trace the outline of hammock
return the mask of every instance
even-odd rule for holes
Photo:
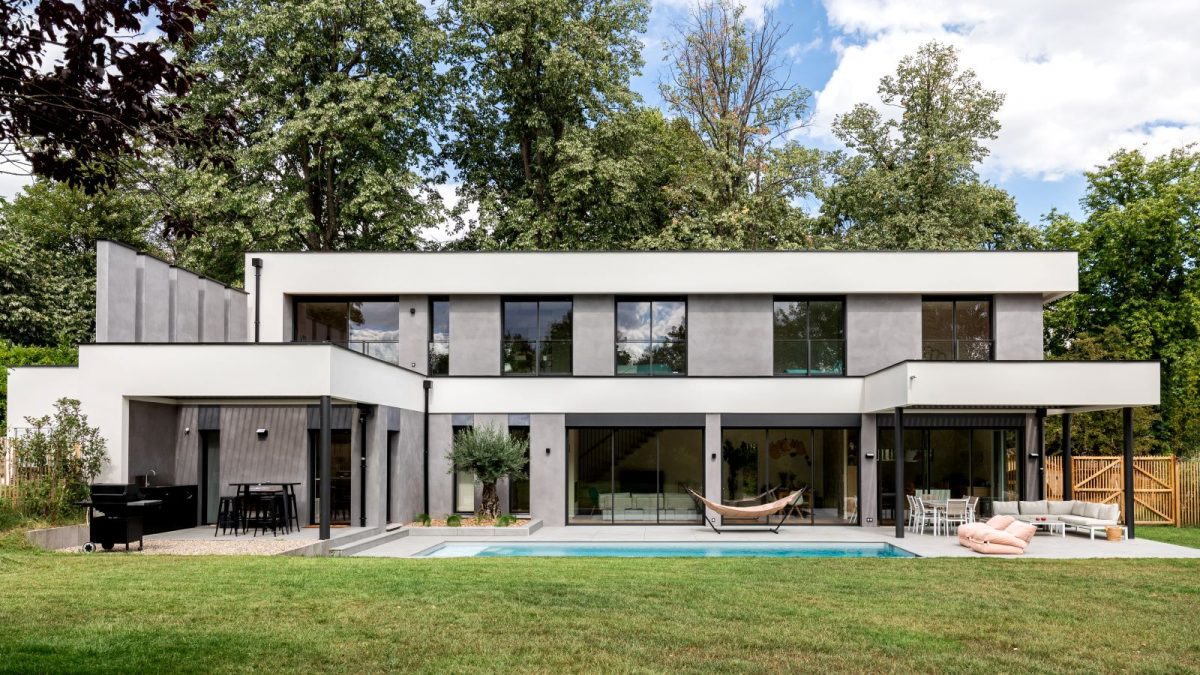
[[[779,524],[770,531],[777,533],[780,527],[792,511],[799,508],[805,488],[799,489],[785,497],[766,504],[744,507],[730,506],[709,500],[700,495],[690,488],[685,488],[692,497],[707,507],[723,517],[752,519],[763,518],[768,518],[781,512],[788,511],[781,516]],[[706,517],[706,522],[720,535],[720,530]]]

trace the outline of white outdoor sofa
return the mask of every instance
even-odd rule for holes
[[[1081,532],[1086,531],[1093,540],[1097,531],[1103,532],[1107,526],[1120,526],[1120,505],[1088,502],[1079,500],[1059,501],[1040,500],[1036,501],[992,501],[992,515],[1008,515],[1025,522],[1061,522],[1065,526]],[[1122,526],[1124,535],[1127,536],[1127,530]]]

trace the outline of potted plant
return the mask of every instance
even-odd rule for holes
[[[456,435],[449,456],[451,466],[450,473],[469,471],[482,486],[482,496],[476,511],[476,518],[490,520],[498,518],[501,510],[496,486],[500,478],[526,478],[528,468],[528,441],[511,437],[503,430],[490,426],[467,428]]]

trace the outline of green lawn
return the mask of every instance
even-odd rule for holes
[[[1200,548],[1200,527],[1188,527],[1178,528],[1166,526],[1139,526],[1136,530],[1135,535],[1140,538],[1149,539],[1189,547]]]
[[[464,559],[454,560],[147,557],[117,554],[61,555],[10,549],[0,551],[0,670],[224,671],[261,670],[488,672],[499,670],[566,671],[988,671],[1180,671],[1200,668],[1200,561],[1156,560],[1067,561],[962,559],[855,560],[851,559]]]

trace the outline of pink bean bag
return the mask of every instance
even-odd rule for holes
[[[957,534],[959,545],[970,547],[969,541],[973,535],[981,534],[986,531],[993,529],[987,523],[979,522],[974,522],[961,525],[957,528]],[[977,535],[975,538],[979,538]]]
[[[1023,548],[994,542],[987,542],[972,540],[970,542],[970,548],[978,553],[987,554],[1022,555],[1024,550]]]
[[[1016,519],[1008,515],[996,515],[986,521],[986,525],[994,529],[1003,530],[1009,527],[1012,523],[1016,522]]]
[[[1031,541],[1037,529],[1034,525],[1019,521],[1015,521],[1004,528],[1004,531],[1022,540],[1027,544]]]

